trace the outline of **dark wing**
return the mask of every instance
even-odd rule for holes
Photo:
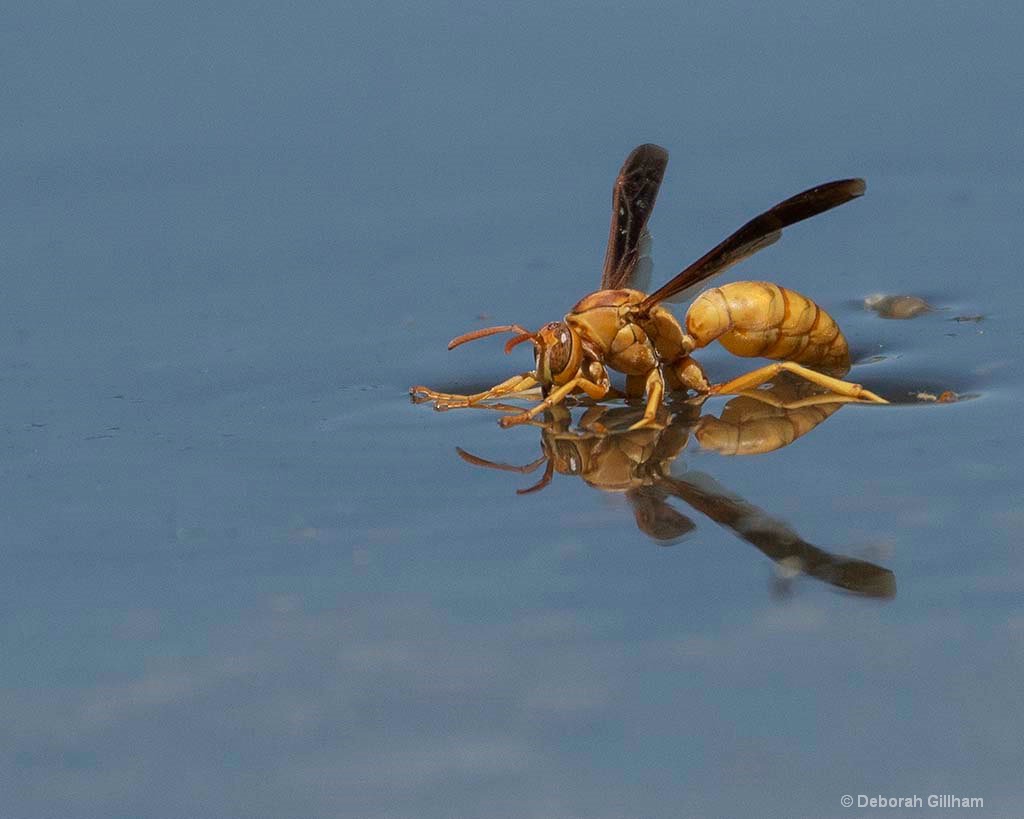
[[[825,183],[796,195],[778,204],[750,221],[655,292],[648,296],[639,306],[640,313],[648,311],[657,304],[719,273],[777,241],[781,236],[783,228],[841,205],[864,194],[866,186],[862,179],[848,179]]]
[[[640,256],[640,240],[655,202],[668,160],[668,152],[664,149],[654,144],[643,144],[634,149],[625,160],[613,187],[612,217],[601,283],[601,289],[617,289],[627,287]]]

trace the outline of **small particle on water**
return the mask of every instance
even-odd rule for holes
[[[939,403],[952,403],[960,400],[960,396],[955,392],[951,390],[946,390],[937,395],[933,393],[923,392],[918,392],[915,396],[919,401]]]
[[[910,295],[896,295],[874,294],[864,298],[864,308],[875,311],[881,318],[896,319],[908,319],[931,311],[935,309],[923,299],[919,297]]]

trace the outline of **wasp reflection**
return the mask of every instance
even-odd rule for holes
[[[806,385],[784,380],[769,390],[759,390],[730,399],[719,415],[701,414],[703,398],[659,408],[655,424],[637,429],[629,429],[643,413],[643,407],[595,405],[586,409],[574,426],[570,410],[556,406],[546,413],[545,420],[530,422],[541,429],[541,456],[522,466],[490,461],[457,448],[460,458],[477,466],[523,474],[532,473],[544,465],[543,475],[532,485],[516,490],[519,495],[543,490],[557,474],[578,476],[594,489],[624,494],[632,508],[638,528],[655,541],[667,545],[696,529],[692,520],[669,504],[670,497],[681,501],[756,547],[779,566],[781,577],[802,573],[849,592],[870,597],[891,598],[896,594],[894,573],[869,562],[830,553],[805,541],[790,526],[727,490],[707,475],[691,471],[673,475],[671,468],[692,437],[700,447],[731,456],[762,454],[791,444],[844,406],[832,396],[809,392]],[[503,410],[505,406],[492,404],[489,408]]]

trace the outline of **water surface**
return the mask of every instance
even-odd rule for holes
[[[987,816],[1021,815],[1024,630],[1019,404],[1022,396],[1019,107],[1021,16],[1017,7],[832,9],[793,2],[769,11],[728,4],[693,14],[665,5],[489,9],[358,4],[288,12],[257,4],[187,12],[101,5],[16,11],[4,36],[2,266],[4,424],[3,723],[0,804],[4,816],[314,816],[403,817],[846,816],[842,794],[982,796]],[[763,207],[824,179],[864,175],[867,197],[802,225],[728,277],[767,278],[811,295],[838,318],[857,354],[852,377],[897,403],[843,407],[791,445],[757,457],[724,457],[689,440],[669,470],[676,479],[713,487],[820,552],[873,565],[893,581],[884,594],[858,594],[778,560],[674,494],[666,500],[693,528],[669,547],[642,532],[627,498],[559,473],[542,492],[515,495],[539,478],[472,466],[455,447],[491,461],[524,465],[540,455],[540,429],[500,429],[490,411],[435,412],[407,401],[410,383],[480,389],[530,365],[526,350],[505,358],[496,340],[445,352],[448,338],[487,323],[554,321],[598,282],[613,174],[632,145],[652,139],[673,153],[654,219],[656,283],[670,276]],[[863,298],[878,292],[924,298],[935,310],[901,322],[863,308]],[[710,349],[701,359],[717,379],[739,374],[747,363]],[[972,399],[943,405],[919,397],[949,389]],[[718,417],[726,399],[712,399],[699,410]]]

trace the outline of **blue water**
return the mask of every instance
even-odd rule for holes
[[[1021,85],[1024,18],[1016,6],[729,4],[689,11],[671,3],[496,6],[369,4],[145,6],[98,3],[16,7],[1,31],[0,376],[4,398],[2,625],[0,815],[14,817],[594,817],[922,815],[920,810],[842,808],[841,795],[983,797],[985,817],[1022,814],[1024,583],[1021,440],[1014,418],[1022,397]],[[652,222],[658,284],[760,210],[826,178],[865,176],[867,197],[798,227],[726,279],[767,278],[811,295],[839,319],[859,359],[851,377],[898,402],[890,407],[845,406],[790,446],[757,457],[723,457],[689,441],[670,473],[724,493],[789,537],[892,574],[889,595],[854,594],[771,558],[675,496],[667,500],[694,528],[667,548],[639,531],[628,500],[561,473],[540,493],[515,495],[540,478],[469,465],[455,447],[491,461],[525,465],[541,454],[538,428],[499,429],[492,411],[435,412],[408,402],[409,384],[477,390],[531,365],[522,347],[506,359],[497,340],[446,352],[448,338],[486,324],[555,321],[599,282],[613,175],[630,147],[649,140],[673,155]],[[921,296],[937,309],[909,321],[885,320],[862,306],[876,292]],[[741,373],[748,364],[711,349],[700,359],[717,380]],[[949,389],[970,399],[941,405],[919,397]],[[713,399],[699,412],[719,416],[726,400]]]

